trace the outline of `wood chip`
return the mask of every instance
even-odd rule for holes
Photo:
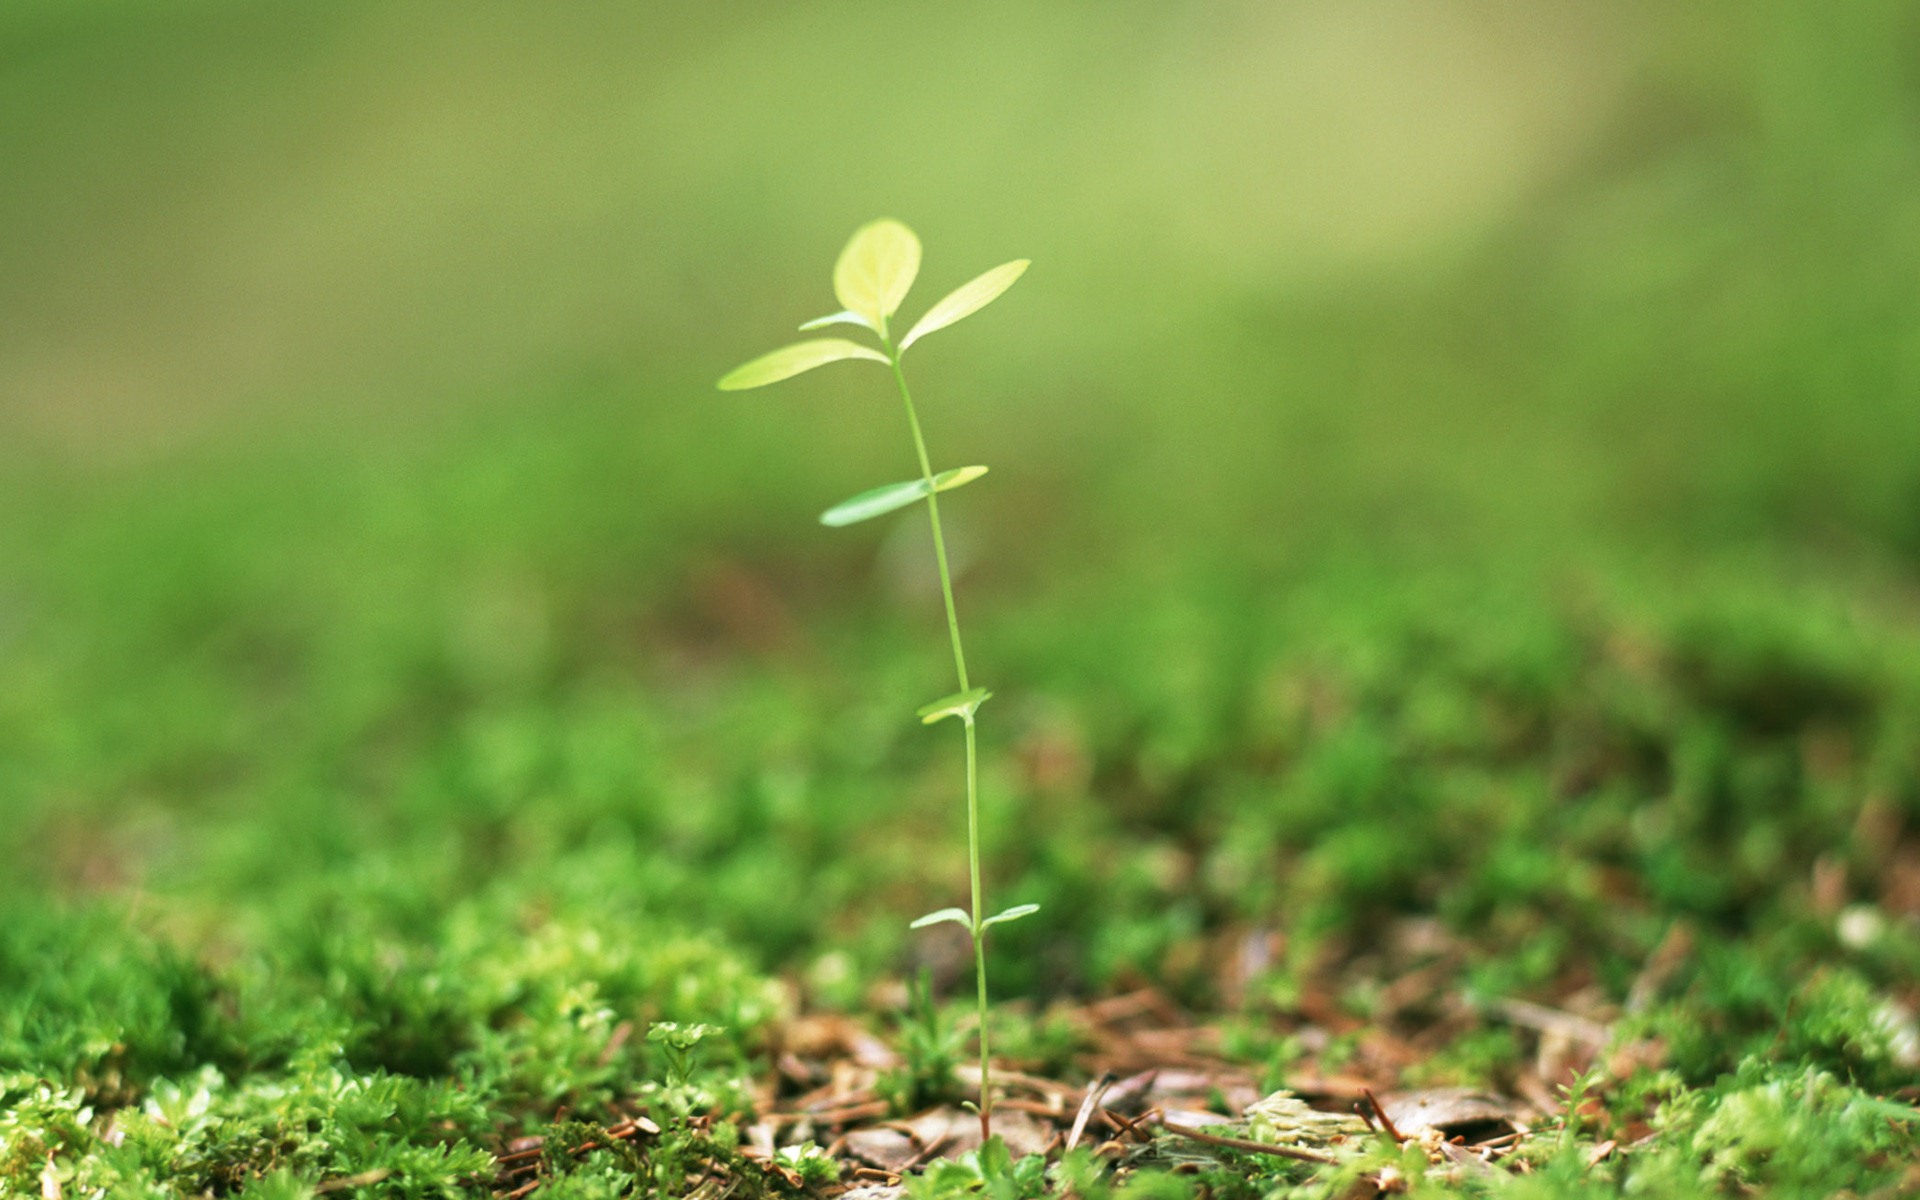
[[[1515,1111],[1512,1105],[1490,1094],[1466,1088],[1434,1088],[1388,1094],[1380,1100],[1382,1110],[1403,1137],[1415,1138],[1432,1129],[1448,1137],[1482,1134],[1491,1137],[1512,1132]]]

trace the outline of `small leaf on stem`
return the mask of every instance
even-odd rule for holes
[[[648,1030],[647,1039],[650,1043],[664,1044],[680,1049],[690,1049],[706,1037],[726,1033],[725,1027],[703,1023],[683,1026],[676,1022],[659,1021],[651,1024]]]
[[[911,922],[909,928],[917,930],[941,923],[950,922],[962,925],[971,931],[972,927],[971,917],[966,911],[957,907],[949,907],[923,916]]]
[[[892,512],[918,501],[928,494],[925,479],[884,485],[858,494],[832,507],[820,516],[820,523],[832,527],[843,527]]]
[[[900,351],[904,350],[922,336],[953,324],[986,306],[1007,290],[1030,265],[1030,260],[1020,259],[995,267],[963,285],[934,304],[901,340]]]
[[[982,931],[996,924],[1015,921],[1037,912],[1041,907],[1037,904],[1022,904],[1011,907],[983,920],[980,927]]]
[[[898,221],[880,218],[861,227],[852,237],[835,264],[834,293],[846,309],[863,317],[876,330],[896,311],[916,278],[921,258],[921,245],[912,231]]]
[[[873,328],[864,317],[852,311],[842,311],[805,322],[798,327],[799,331],[806,332],[836,324],[848,324],[870,329]]]
[[[983,465],[972,465],[951,469],[936,474],[933,478],[935,492],[947,492],[965,485],[987,474],[990,469]]]
[[[917,714],[924,724],[932,724],[949,716],[961,716],[970,722],[978,708],[992,693],[985,688],[975,687],[940,699],[918,709]]]
[[[820,522],[828,526],[841,527],[876,517],[907,506],[930,494],[925,478],[886,485],[866,491],[838,504],[821,515]],[[986,474],[988,467],[975,465],[941,472],[933,477],[932,492],[945,492],[964,485]]]
[[[831,362],[855,358],[887,363],[889,359],[878,351],[845,339],[827,338],[796,343],[762,356],[733,370],[719,380],[717,386],[722,390],[746,390],[777,382]]]

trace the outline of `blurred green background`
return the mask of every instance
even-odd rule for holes
[[[908,220],[930,246],[920,302],[1010,254],[1038,262],[1016,305],[928,349],[921,371],[942,455],[996,465],[998,509],[1053,552],[1083,558],[1090,529],[1112,550],[1353,543],[1451,558],[1465,545],[1563,550],[1570,538],[1689,548],[1747,541],[1920,552],[1920,338],[1911,265],[1920,249],[1914,14],[1905,4],[1794,5],[1018,4],[951,7],[632,5],[111,3],[13,3],[0,26],[0,387],[9,457],[103,473],[188,461],[194,451],[326,443],[347,455],[438,442],[497,418],[632,442],[629,503],[663,528],[766,528],[906,462],[885,391],[849,372],[746,398],[709,395],[710,379],[827,302],[826,271],[848,231],[875,213]]]
[[[1647,912],[1605,977],[1616,990],[1674,910],[1742,924],[1825,853],[1856,854],[1854,894],[1882,895],[1872,812],[1909,812],[1920,573],[1920,25],[1910,4],[1268,4],[692,5],[15,1],[0,14],[0,757],[11,885],[35,896],[135,895],[134,926],[198,946],[247,945],[261,913],[445,901],[499,879],[722,929],[768,966],[838,945],[869,965],[901,962],[896,917],[959,880],[947,747],[904,717],[946,686],[919,525],[822,531],[812,515],[853,491],[912,473],[911,451],[883,378],[852,363],[757,394],[717,394],[712,380],[830,307],[829,265],[856,224],[885,213],[914,225],[928,249],[912,311],[990,264],[1027,255],[1036,265],[1007,299],[916,351],[916,382],[939,464],[991,463],[994,476],[951,506],[975,656],[1001,697],[988,730],[1005,883],[1048,896],[1056,922],[1004,967],[1022,983],[1078,988],[1166,969],[1189,934],[1313,913],[1329,929],[1373,905],[1479,920],[1487,905],[1571,888],[1594,924],[1622,888]],[[1576,921],[1513,978],[1543,983],[1575,956]],[[1585,876],[1538,857],[1539,838],[1570,829]]]

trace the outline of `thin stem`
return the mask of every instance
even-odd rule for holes
[[[977,794],[976,737],[974,718],[970,714],[965,721],[967,779],[967,801],[973,945],[976,973],[980,1070],[981,1077],[980,1116],[983,1142],[991,1136],[990,1119],[991,1099],[987,982],[985,971],[984,936],[980,926],[983,911]]]
[[[983,906],[977,789],[977,748],[974,716],[969,712],[965,717],[968,841],[970,876],[971,927],[976,972],[980,1073],[980,1116],[983,1141],[990,1136],[991,1091],[987,989],[982,931]],[[970,686],[957,615],[957,611],[930,459],[897,350],[883,329],[882,336],[903,403],[927,491],[926,499],[959,690],[965,692]]]
[[[924,480],[928,488],[927,503],[952,649],[960,691],[966,691],[970,685],[959,628],[950,572],[939,513],[937,495],[933,490],[933,473],[917,413],[905,380],[898,353],[889,342],[887,346],[893,372],[901,395]]]

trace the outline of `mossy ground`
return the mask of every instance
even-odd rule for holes
[[[9,1189],[83,1195],[293,1194],[331,1180],[363,1196],[485,1193],[511,1139],[661,1104],[665,1062],[640,1031],[656,1020],[714,1023],[694,1076],[705,1109],[742,1112],[771,1070],[769,1037],[799,1010],[847,1012],[902,1047],[912,1038],[882,986],[927,965],[941,988],[964,982],[964,962],[905,934],[904,917],[948,901],[963,874],[948,744],[901,716],[936,677],[929,593],[875,589],[865,550],[773,551],[725,530],[697,540],[624,504],[623,454],[531,454],[528,442],[571,421],[563,444],[602,447],[616,404],[494,415],[401,461],[312,446],[266,462],[123,475],[98,489],[17,472],[13,492],[36,518],[8,550],[6,917],[0,924],[1,1169]],[[1427,1041],[1400,1081],[1510,1090],[1539,1076],[1537,1036],[1498,1007],[1516,999],[1608,1015],[1614,1044],[1565,1144],[1532,1174],[1462,1184],[1527,1193],[1882,1190],[1910,1183],[1920,943],[1920,651],[1902,578],[1864,565],[1744,553],[1706,561],[1387,565],[1350,557],[1274,567],[1166,560],[1120,590],[1097,571],[1048,575],[1020,552],[967,589],[984,671],[1005,680],[987,729],[987,853],[995,895],[1045,906],[996,942],[994,991],[1010,999],[1006,1052],[1072,1076],[1073,1039],[1037,1017],[1049,1004],[1151,982],[1218,1023],[1227,1052],[1279,1087],[1306,1064],[1378,1071],[1371,1030]],[[667,1184],[607,1150],[557,1162],[547,1195],[595,1195]],[[1195,1178],[1234,1194],[1334,1186],[1256,1158]],[[1333,1019],[1348,1031],[1325,1046],[1299,1036]],[[1584,1156],[1608,1138],[1623,1149],[1589,1170]]]
[[[729,1117],[760,1103],[795,1014],[842,1014],[909,1058],[883,1089],[902,1107],[953,1100],[960,1009],[910,1016],[907,982],[965,995],[965,958],[904,922],[965,895],[956,744],[911,714],[949,689],[923,534],[911,519],[827,532],[811,514],[914,466],[885,382],[836,365],[772,395],[718,396],[712,380],[783,333],[856,223],[887,213],[927,237],[926,294],[1017,254],[1037,265],[994,309],[912,351],[935,463],[993,466],[944,510],[979,684],[990,903],[1045,906],[997,935],[992,967],[1008,1063],[1077,1083],[1088,1059],[1072,1006],[1150,988],[1199,1019],[1215,1051],[1265,1088],[1341,1072],[1379,1087],[1472,1085],[1544,1110],[1514,1169],[1485,1174],[1383,1144],[1335,1171],[1180,1143],[1130,1149],[1131,1176],[1099,1175],[1091,1160],[941,1165],[909,1183],[919,1197],[1070,1189],[1086,1200],[1362,1195],[1380,1183],[1525,1196],[1913,1194],[1920,958],[1920,440],[1913,272],[1920,250],[1911,5],[1459,6],[1164,5],[772,6],[30,1],[0,7],[0,1192],[47,1198],[487,1195],[514,1154],[548,1196],[681,1195],[818,1187],[818,1164],[761,1167]],[[660,1020],[721,1026],[677,1085],[648,1029]],[[644,1108],[665,1130],[644,1142],[606,1129]]]

